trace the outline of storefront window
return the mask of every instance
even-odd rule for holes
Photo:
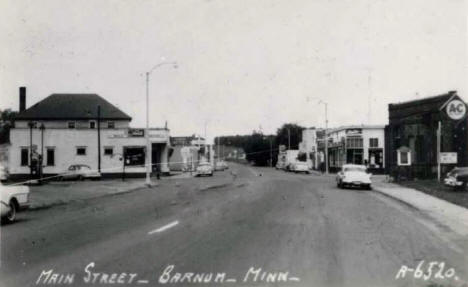
[[[27,166],[29,161],[28,159],[29,157],[29,149],[27,148],[22,148],[21,151],[21,166]]]
[[[125,158],[126,162],[124,163],[128,166],[144,166],[145,164],[145,148],[143,147],[126,147],[124,150]]]
[[[363,150],[361,149],[348,149],[347,152],[347,163],[354,164],[362,164],[363,162]]]
[[[369,141],[369,147],[372,148],[378,148],[379,144],[378,143],[378,138],[370,138]]]
[[[54,166],[55,164],[55,149],[53,148],[47,148],[47,154],[46,152],[47,157],[47,161],[46,162],[47,166]]]
[[[347,148],[363,148],[363,141],[362,137],[348,137],[346,140],[346,144]]]

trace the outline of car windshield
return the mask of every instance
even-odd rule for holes
[[[462,167],[464,168],[455,167],[457,168],[452,169],[449,173],[449,175],[457,174],[461,175],[459,174],[468,174],[468,168]]]
[[[366,169],[363,167],[351,166],[353,167],[346,167],[342,170],[345,172],[366,172]]]

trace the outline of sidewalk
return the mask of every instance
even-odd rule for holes
[[[41,209],[64,204],[75,201],[90,199],[104,196],[129,192],[141,188],[145,187],[144,183],[144,179],[127,179],[125,182],[120,179],[111,179],[113,180],[89,181],[75,181],[53,182],[39,186],[31,186],[29,199],[30,203],[30,209],[33,210]]]
[[[457,233],[464,236],[468,236],[468,209],[429,195],[411,188],[404,187],[397,184],[389,183],[385,181],[385,178],[377,178],[379,179],[374,179],[373,190],[408,204],[423,212],[432,218],[437,220],[442,224],[449,227]]]

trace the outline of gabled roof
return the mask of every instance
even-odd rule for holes
[[[97,119],[97,114],[98,106],[101,107],[100,118],[104,120],[126,120],[130,121],[131,117],[126,114],[103,98],[96,94],[53,94],[20,113],[14,118],[17,120],[80,120]]]
[[[398,118],[412,116],[418,114],[425,114],[433,112],[438,112],[451,98],[458,97],[455,90],[448,93],[431,97],[393,104],[389,104],[389,118]]]

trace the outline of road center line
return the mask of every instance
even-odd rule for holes
[[[157,229],[153,230],[149,232],[148,231],[148,235],[155,234],[153,233],[158,233],[162,232],[179,224],[179,221],[175,220],[177,221],[174,221]]]

